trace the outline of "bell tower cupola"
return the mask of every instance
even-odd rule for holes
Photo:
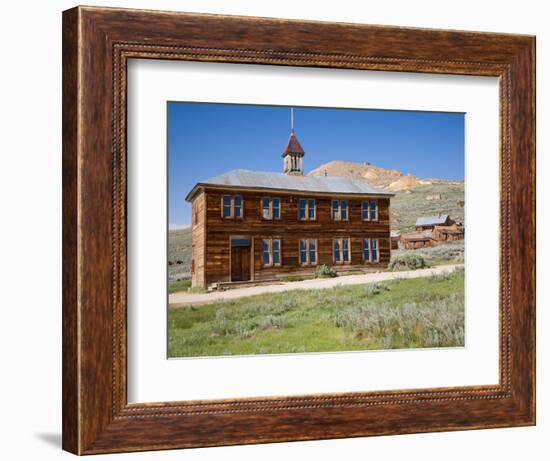
[[[294,132],[294,115],[292,107],[291,109],[291,130],[289,139],[282,154],[284,165],[284,173],[291,175],[303,175],[303,159],[305,152],[299,142]]]

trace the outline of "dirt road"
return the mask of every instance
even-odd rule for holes
[[[334,278],[324,279],[313,279],[295,282],[286,282],[270,285],[265,285],[234,289],[226,291],[218,291],[207,293],[194,293],[182,292],[174,293],[169,295],[169,303],[170,307],[182,307],[192,305],[200,305],[229,300],[266,293],[277,293],[297,289],[310,289],[329,288],[337,286],[353,285],[385,281],[396,279],[427,277],[433,275],[451,272],[456,268],[463,267],[463,264],[455,264],[411,271],[391,272],[381,272],[365,274],[343,276]]]

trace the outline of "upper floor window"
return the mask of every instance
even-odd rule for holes
[[[298,214],[299,220],[316,220],[316,203],[315,199],[309,198],[310,199],[304,198],[300,198],[298,205]]]
[[[301,265],[316,265],[318,260],[317,253],[317,239],[301,239],[299,243],[299,256]]]
[[[350,263],[351,259],[350,242],[350,238],[345,238],[341,239],[333,239],[333,255],[334,263],[339,264]]]
[[[376,199],[369,201],[362,201],[362,219],[365,221],[374,221],[378,220],[378,208]]]
[[[281,215],[281,202],[280,198],[274,198],[264,197],[262,200],[262,218],[268,220],[276,219],[280,219]]]
[[[281,239],[262,239],[262,264],[265,266],[276,266],[281,265]]]
[[[338,200],[334,199],[332,202],[332,220],[348,220],[348,204],[347,200]]]
[[[363,260],[366,262],[379,262],[378,239],[374,239],[364,238],[363,241]]]
[[[243,198],[239,195],[223,195],[222,200],[222,218],[243,218]]]

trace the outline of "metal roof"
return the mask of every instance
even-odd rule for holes
[[[440,225],[445,224],[449,216],[446,214],[444,215],[430,216],[417,218],[416,222],[416,226],[423,226]]]
[[[236,169],[218,176],[213,177],[197,183],[187,196],[185,200],[190,200],[199,186],[221,186],[245,188],[256,188],[282,190],[291,190],[303,192],[314,192],[327,193],[393,196],[394,194],[378,189],[371,187],[365,180],[356,180],[342,177],[289,175],[281,173],[252,171],[241,169]]]

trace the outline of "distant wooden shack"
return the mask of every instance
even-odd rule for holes
[[[400,236],[399,245],[401,249],[415,249],[429,247],[437,245],[438,243],[433,237],[432,231],[428,230],[427,231],[404,234]]]
[[[398,241],[398,247],[402,249],[415,249],[435,246],[442,242],[460,240],[464,239],[464,227],[461,223],[457,223],[446,214],[444,215],[430,216],[417,218],[415,226],[417,231],[407,234],[401,235]],[[392,248],[393,246],[393,236],[392,238]]]
[[[463,240],[465,231],[464,230],[464,226],[456,223],[449,226],[434,226],[433,233],[433,238],[438,241],[448,241]]]
[[[445,214],[441,214],[441,215],[421,217],[417,218],[415,226],[417,231],[433,230],[435,226],[451,226],[456,222],[451,219],[449,215]]]

